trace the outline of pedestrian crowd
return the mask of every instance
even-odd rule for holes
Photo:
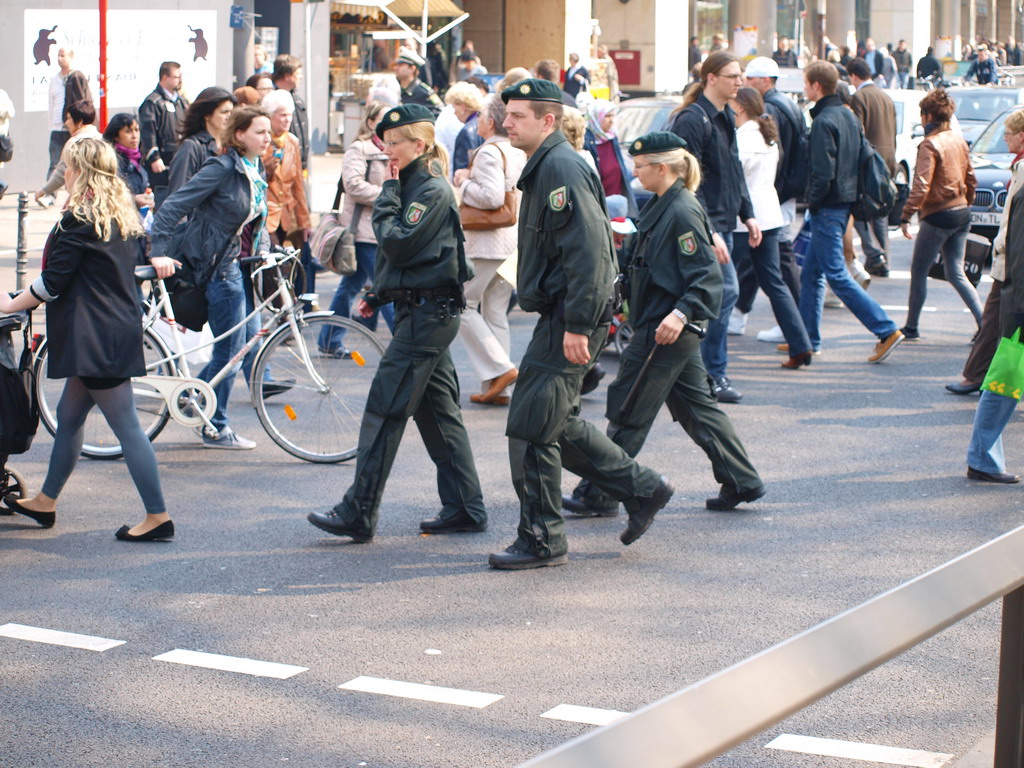
[[[334,207],[355,241],[355,270],[336,287],[329,309],[375,329],[380,318],[392,331],[362,414],[354,480],[337,505],[307,516],[317,529],[364,544],[375,538],[382,494],[410,416],[436,469],[440,510],[419,524],[429,534],[483,532],[489,521],[462,410],[450,345],[461,337],[479,387],[468,399],[484,407],[506,407],[510,470],[521,513],[515,541],[488,559],[492,568],[520,570],[566,563],[565,517],[627,517],[620,541],[628,546],[642,536],[675,493],[668,477],[636,460],[662,404],[708,458],[718,487],[705,508],[727,512],[768,492],[722,404],[744,399],[728,375],[729,335],[742,335],[759,289],[767,295],[778,326],[757,335],[783,352],[781,368],[796,372],[823,356],[823,305],[842,302],[873,337],[866,362],[883,363],[905,341],[917,341],[929,267],[937,258],[978,325],[977,341],[955,393],[977,392],[999,339],[1024,325],[1013,247],[1024,229],[1008,212],[1024,208],[1009,197],[995,250],[994,287],[984,307],[963,269],[975,180],[966,143],[950,126],[956,103],[941,87],[921,100],[922,141],[912,187],[895,213],[863,204],[865,173],[895,174],[896,114],[885,87],[906,87],[912,60],[904,42],[887,52],[867,40],[859,57],[834,47],[803,69],[805,96],[813,105],[809,130],[795,101],[777,89],[781,67],[796,67],[800,57],[784,37],[773,55],[741,63],[719,37],[706,57],[693,38],[689,54],[696,76],[665,126],[622,145],[616,130],[619,97],[614,62],[601,50],[602,87],[575,52],[564,71],[553,59],[511,70],[493,85],[469,42],[452,73],[439,45],[425,58],[404,45],[393,64],[394,81],[372,87],[356,135],[344,154]],[[158,276],[203,293],[216,345],[199,378],[208,382],[235,360],[235,370],[216,384],[217,408],[198,436],[207,449],[248,450],[256,444],[232,430],[227,407],[238,370],[250,383],[254,350],[238,360],[243,346],[259,332],[254,281],[248,259],[288,243],[303,252],[300,293],[314,291],[317,267],[308,246],[314,227],[308,197],[310,123],[301,94],[303,62],[287,54],[270,61],[258,46],[252,76],[235,92],[212,84],[188,100],[176,61],[160,65],[157,85],[135,113],[116,114],[100,134],[87,81],[73,67],[73,50],[62,48],[50,90],[50,165],[36,198],[46,205],[63,185],[69,192],[64,212],[47,243],[41,276],[19,297],[0,296],[0,312],[48,304],[49,374],[66,380],[48,473],[38,496],[4,499],[8,507],[50,528],[56,521],[57,500],[81,450],[86,415],[95,404],[118,437],[148,516],[115,534],[124,541],[163,540],[175,535],[162,495],[155,457],[135,415],[130,377],[144,373],[134,266],[149,263]],[[968,477],[1008,483],[1000,440],[1016,400],[984,392],[968,454]],[[901,328],[867,291],[871,278],[889,275],[891,216],[908,239],[918,217],[906,321]],[[627,321],[633,335],[607,392],[604,432],[580,416],[580,399],[604,374],[596,362],[612,331]],[[513,300],[539,318],[524,355],[514,361],[507,316]],[[348,359],[344,334],[328,327],[317,340],[318,355]],[[1024,157],[1024,125],[1018,112],[1007,121],[1007,144]],[[263,392],[285,392],[293,383],[264,372]],[[581,478],[571,494],[560,493],[563,467]],[[798,257],[792,231],[800,222],[806,246]],[[852,231],[859,233],[864,263],[852,253]],[[371,67],[391,64],[375,45]],[[1010,197],[1022,194],[1016,163]],[[978,49],[979,73],[989,52]]]

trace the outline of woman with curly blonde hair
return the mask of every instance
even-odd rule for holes
[[[82,444],[86,416],[97,404],[122,447],[129,471],[146,508],[146,519],[134,527],[122,526],[114,536],[125,541],[166,540],[174,535],[174,524],[167,515],[154,450],[139,425],[130,378],[146,374],[134,268],[142,227],[132,195],[118,173],[118,162],[113,148],[101,139],[87,138],[65,146],[61,159],[66,165],[65,182],[71,194],[64,215],[51,232],[44,250],[43,272],[28,290],[12,299],[0,292],[0,312],[16,312],[47,303],[48,377],[67,379],[57,410],[58,425],[47,474],[40,493],[31,499],[4,498],[4,505],[49,529],[56,521],[56,501],[75,466]]]

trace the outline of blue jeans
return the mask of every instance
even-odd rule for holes
[[[717,318],[709,322],[706,336],[701,343],[701,351],[705,367],[709,375],[716,379],[726,376],[727,356],[727,332],[729,316],[737,301],[739,289],[736,271],[731,260],[725,264],[720,264],[723,280],[723,288],[721,308]],[[730,253],[733,249],[733,232],[722,232],[721,235]],[[739,237],[747,237],[742,232]]]
[[[823,207],[815,214],[811,215],[811,240],[801,273],[800,313],[812,347],[816,352],[821,346],[820,328],[826,280],[835,294],[850,310],[864,326],[883,341],[898,329],[885,312],[849,275],[843,257],[843,238],[850,212],[850,205]]]
[[[242,276],[237,261],[228,267],[221,269],[206,286],[206,296],[209,307],[209,325],[214,336],[218,336],[242,321],[245,316],[245,293]],[[204,381],[209,381],[244,347],[246,332],[244,327],[214,345],[210,361],[197,376]],[[235,376],[241,365],[240,360],[230,372],[214,389],[217,399],[217,406],[211,421],[216,429],[221,430],[227,426],[228,421],[226,411]]]
[[[983,391],[976,411],[971,438],[968,448],[967,461],[969,467],[982,472],[993,473],[1005,473],[1005,462],[1001,435],[1011,418],[1018,403],[1015,398],[996,394],[989,391]]]
[[[970,226],[969,222],[959,229],[940,228],[922,220],[915,243],[911,266],[911,277],[906,326],[916,331],[927,293],[928,272],[938,253],[942,256],[946,280],[952,285],[971,312],[980,328],[983,310],[977,291],[965,275],[964,268],[965,247]]]
[[[355,246],[356,250],[356,271],[351,275],[343,277],[337,288],[329,309],[337,315],[347,318],[351,316],[351,303],[374,274],[377,244],[356,242]],[[394,330],[394,308],[392,304],[385,304],[369,318],[356,317],[352,319],[362,324],[372,331],[376,331],[378,315],[382,316],[390,329]],[[326,328],[321,331],[318,344],[321,349],[332,351],[343,344],[344,332]]]
[[[762,243],[755,249],[751,249],[747,238],[741,234],[734,242],[733,251],[737,265],[749,262],[756,277],[755,292],[757,284],[766,293],[771,303],[774,315],[789,346],[789,356],[796,356],[811,350],[811,346],[796,303],[788,287],[784,281],[780,264],[779,239],[780,228],[761,232],[763,236]]]
[[[242,274],[244,294],[244,312],[247,316],[255,310],[254,286],[251,277],[247,272]],[[242,369],[247,383],[251,381],[252,370],[256,356],[260,348],[260,344],[257,344],[247,353],[242,362]],[[261,315],[254,315],[245,326],[245,339],[246,343],[258,333],[261,328]],[[264,370],[263,378],[266,382],[271,380],[269,365]]]

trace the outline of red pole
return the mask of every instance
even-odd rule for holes
[[[99,82],[100,108],[100,130],[106,129],[108,113],[107,105],[107,0],[99,0],[99,63],[100,67]]]

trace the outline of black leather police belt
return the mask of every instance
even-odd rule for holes
[[[384,291],[377,294],[381,301],[411,304],[418,304],[425,300],[436,299],[443,299],[447,300],[461,298],[461,292],[458,287],[446,286],[446,287],[414,289],[400,289]]]

